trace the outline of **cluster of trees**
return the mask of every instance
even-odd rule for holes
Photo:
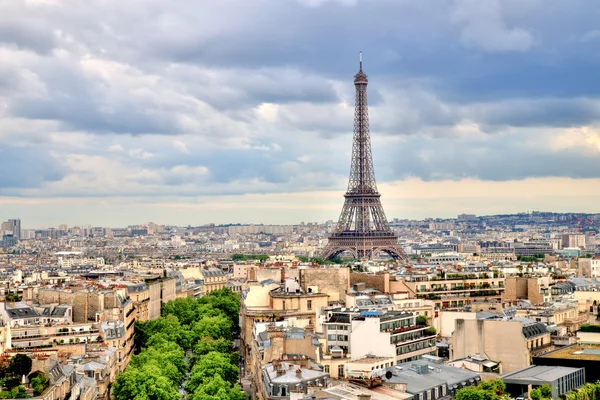
[[[344,259],[338,256],[335,256],[330,259],[324,260],[323,258],[319,257],[314,257],[310,258],[306,256],[297,256],[298,259],[302,262],[310,262],[319,265],[327,265],[340,264],[344,263]]]
[[[517,259],[518,261],[527,262],[536,262],[543,261],[545,258],[545,254],[541,253],[540,254],[536,254],[532,256],[529,256],[517,255]]]
[[[31,372],[32,366],[32,360],[26,354],[17,354],[8,361],[0,365],[0,385],[4,388],[0,392],[0,399],[13,398],[29,398],[33,396],[27,395],[26,388],[21,383],[23,376],[27,376]],[[38,373],[31,377],[30,384],[36,396],[41,394],[49,386],[49,379],[44,373]]]
[[[566,400],[600,400],[600,381],[593,383],[587,383],[583,386],[573,391],[566,395]],[[537,398],[533,400],[538,400]],[[533,397],[533,390],[532,395]]]
[[[268,260],[269,256],[266,254],[233,254],[232,257],[232,261],[236,261],[257,260],[263,263],[267,260]]]
[[[580,331],[585,332],[592,332],[596,333],[600,332],[600,325],[582,324],[580,327]],[[599,314],[600,316],[600,312],[599,310]]]
[[[181,400],[180,388],[184,388],[190,400],[242,400],[246,397],[237,384],[238,374],[239,353],[233,351],[232,340],[239,330],[237,323],[240,305],[239,297],[227,289],[221,289],[199,299],[187,298],[177,299],[164,305],[161,317],[153,321],[136,323],[136,348],[142,350],[133,357],[127,369],[117,377],[113,390],[115,400]]]
[[[551,400],[552,398],[552,390],[550,386],[546,384],[543,385],[531,390],[530,394],[530,398],[533,400]]]
[[[501,379],[496,379],[494,380],[484,381],[475,386],[462,388],[457,391],[455,395],[455,400],[509,400],[511,396],[506,393],[506,386]]]

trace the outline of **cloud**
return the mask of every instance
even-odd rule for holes
[[[424,0],[419,2],[380,0],[229,1],[215,2],[148,0],[144,6],[116,1],[0,1],[0,151],[6,155],[1,166],[11,172],[0,179],[0,194],[32,202],[62,199],[105,199],[117,210],[126,209],[128,201],[196,204],[200,196],[204,205],[228,195],[232,204],[269,197],[268,204],[291,201],[295,193],[330,193],[334,200],[326,208],[335,218],[348,175],[351,153],[355,94],[352,80],[357,68],[357,52],[363,49],[365,70],[369,75],[369,99],[375,170],[382,191],[391,181],[418,179],[433,189],[439,182],[508,182],[530,179],[595,179],[600,177],[598,142],[600,88],[594,82],[600,62],[593,54],[600,11],[591,0],[547,6],[540,0]],[[85,215],[85,206],[74,213]]]
[[[509,27],[504,19],[502,12],[502,4],[500,0],[489,0],[484,2],[476,0],[458,0],[452,14],[452,20],[461,27],[461,32],[460,36],[463,43],[468,46],[472,46],[478,49],[489,52],[523,52],[528,50],[533,46],[535,41],[531,32],[519,27]]]

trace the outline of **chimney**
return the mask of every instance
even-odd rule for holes
[[[284,283],[285,283],[285,268],[283,267],[281,267],[281,282]]]
[[[302,378],[302,372],[300,368],[297,368],[296,371],[296,377],[300,379]]]

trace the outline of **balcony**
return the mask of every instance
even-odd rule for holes
[[[416,331],[420,329],[426,329],[429,327],[425,325],[412,325],[410,326],[402,327],[391,329],[386,329],[381,332],[384,332],[389,333],[392,335],[413,331]]]

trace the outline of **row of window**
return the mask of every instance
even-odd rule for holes
[[[348,340],[348,335],[340,335],[330,334],[327,337],[329,342],[330,341],[342,341],[347,342]]]
[[[413,325],[415,325],[415,318],[413,317],[414,318],[409,318],[401,319],[383,323],[380,324],[380,331],[395,330],[401,328],[407,327]]]
[[[397,355],[405,354],[426,348],[434,347],[436,343],[435,339],[430,339],[430,340],[419,342],[417,342],[402,346],[398,346],[396,350]]]
[[[428,336],[423,329],[418,331],[414,331],[406,333],[395,335],[391,335],[390,338],[390,343],[394,344],[409,341],[416,340],[425,336]]]
[[[345,331],[349,330],[349,325],[327,325],[327,329],[330,330],[343,330]]]

